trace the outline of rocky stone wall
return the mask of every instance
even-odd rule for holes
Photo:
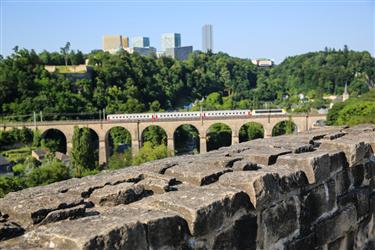
[[[375,142],[375,125],[350,128],[329,128],[302,134],[251,141],[201,155],[176,157],[78,179],[73,179],[41,187],[32,188],[9,194],[0,201],[1,220],[0,225],[0,248],[11,249],[38,249],[42,248],[61,249],[375,249],[375,160],[374,156]]]

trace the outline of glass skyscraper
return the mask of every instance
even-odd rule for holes
[[[202,26],[202,48],[203,52],[213,51],[213,26],[209,24]]]
[[[132,40],[132,45],[133,47],[137,47],[141,48],[150,47],[150,39],[147,37],[133,37]]]
[[[177,48],[181,47],[181,35],[178,33],[165,33],[167,34],[163,34],[161,38],[161,49],[162,51],[166,51],[166,49],[171,48]]]

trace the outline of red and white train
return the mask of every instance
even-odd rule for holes
[[[107,115],[107,120],[112,121],[124,120],[127,121],[143,121],[147,120],[151,121],[164,120],[177,120],[179,119],[186,120],[218,118],[232,118],[230,117],[246,118],[254,116],[284,115],[288,113],[283,109],[259,109],[257,110],[225,110],[194,112],[169,112],[155,113],[121,114],[113,114]]]

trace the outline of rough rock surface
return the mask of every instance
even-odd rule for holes
[[[375,249],[375,125],[363,125],[352,128],[328,128],[295,135],[277,137],[238,144],[200,155],[174,157],[110,172],[103,172],[97,175],[55,183],[47,186],[32,188],[6,195],[0,202],[0,249],[7,249]]]

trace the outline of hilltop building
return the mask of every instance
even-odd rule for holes
[[[150,47],[150,41],[149,37],[133,37],[132,40],[132,47],[143,48]]]
[[[274,61],[270,59],[261,58],[259,59],[252,59],[251,62],[256,65],[260,67],[272,67],[274,65]]]
[[[188,59],[188,56],[192,53],[193,49],[193,47],[191,46],[183,46],[185,47],[173,48],[167,48],[164,54],[166,56],[171,57],[177,60],[184,60]]]
[[[129,39],[127,36],[115,35],[107,35],[103,37],[103,51],[106,51],[111,53],[115,53],[121,49],[124,49],[129,47]]]
[[[181,34],[177,33],[166,33],[161,35],[161,50],[164,51],[169,48],[177,48],[181,47]]]
[[[193,50],[193,46],[187,46],[181,47],[181,35],[178,33],[167,33],[162,35],[161,40],[161,44],[162,52],[157,53],[158,57],[163,56],[171,57],[172,58],[178,60],[186,60]]]
[[[130,48],[125,48],[124,50],[128,52],[130,54],[136,53],[142,56],[152,56],[156,55],[156,48],[152,47],[132,47]]]
[[[209,24],[207,24],[202,27],[202,51],[204,52],[213,51],[213,26]]]

